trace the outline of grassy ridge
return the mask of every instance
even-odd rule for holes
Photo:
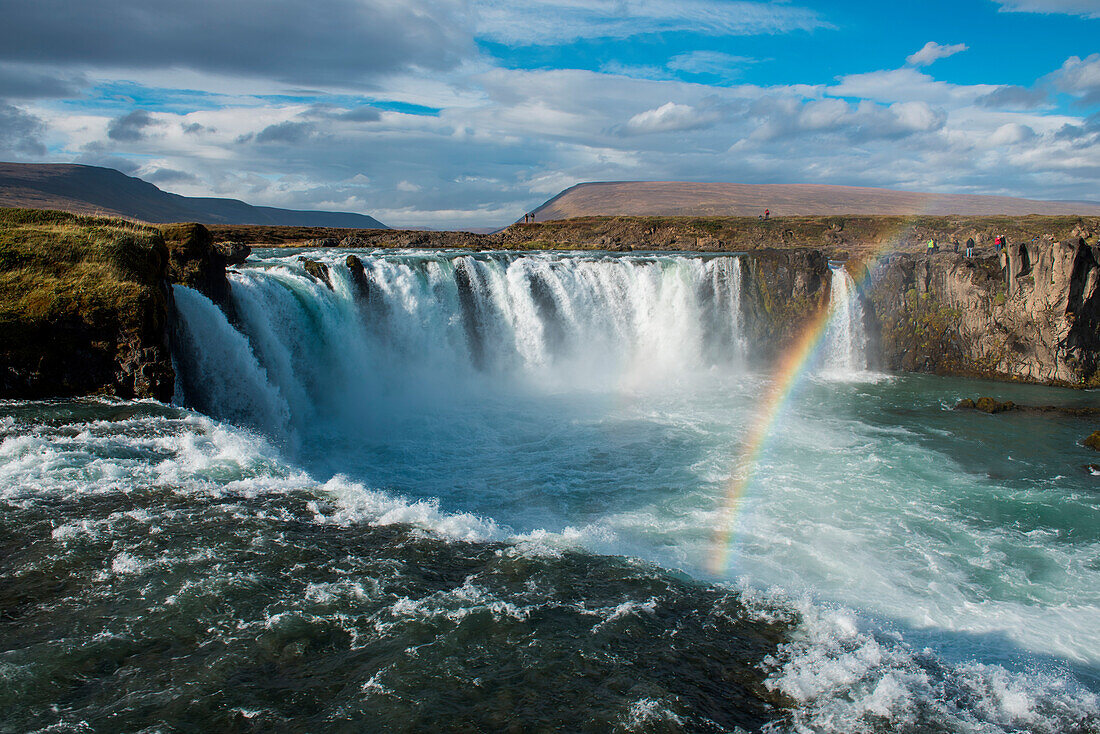
[[[40,320],[77,319],[89,322],[97,321],[108,312],[131,311],[159,280],[166,254],[161,233],[156,228],[119,219],[106,219],[45,210],[0,209],[0,324],[8,327]]]
[[[0,397],[33,398],[96,394],[170,399],[174,379],[167,342],[168,292],[164,286],[168,252],[161,232],[155,228],[118,219],[107,219],[41,210],[5,209],[0,210]]]

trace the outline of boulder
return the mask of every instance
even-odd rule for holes
[[[1100,430],[1095,431],[1083,440],[1083,445],[1094,450],[1100,451]]]
[[[337,247],[341,244],[337,239],[329,237],[327,238],[312,239],[303,243],[305,247],[314,248],[332,248]]]
[[[976,410],[987,413],[992,414],[1014,411],[1019,409],[1028,410],[1039,412],[1039,409],[1031,408],[1027,406],[1017,406],[1013,401],[998,401],[991,397],[985,396],[975,400],[967,398],[959,401],[954,407],[955,410]]]
[[[357,236],[349,235],[339,242],[340,247],[353,248],[363,248],[368,246],[366,242]]]
[[[228,265],[238,265],[243,264],[250,255],[252,250],[250,246],[242,243],[228,241],[214,243],[214,247],[222,256]]]
[[[370,293],[370,285],[365,273],[365,268],[360,258],[353,254],[351,254],[346,257],[345,263],[351,274],[352,280],[362,297],[369,297]]]
[[[1015,408],[1015,404],[1011,401],[998,401],[990,397],[980,397],[975,404],[975,408],[980,411],[992,414],[1011,411]]]
[[[331,290],[333,289],[327,264],[319,262],[303,256],[299,256],[298,261],[302,263],[305,270],[310,276],[326,285]]]

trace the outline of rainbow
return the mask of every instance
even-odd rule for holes
[[[723,503],[714,535],[708,564],[710,572],[717,576],[725,575],[729,567],[732,544],[746,494],[752,486],[761,455],[785,406],[815,361],[831,322],[836,314],[830,305],[821,309],[803,328],[798,337],[782,355],[775,365],[775,377],[748,432],[738,461],[727,485]],[[912,221],[907,221],[891,236],[886,238],[876,250],[861,258],[862,265],[853,276],[857,289],[863,285],[875,263],[885,253],[893,250],[912,228]]]

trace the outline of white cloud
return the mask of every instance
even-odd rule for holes
[[[906,63],[912,66],[926,66],[931,64],[940,59],[946,58],[961,52],[968,50],[968,46],[962,43],[946,45],[942,45],[930,40],[920,50],[906,58]]]
[[[729,1],[707,0],[528,0],[520,4],[512,0],[481,0],[474,3],[476,34],[499,42],[518,45],[551,45],[589,38],[625,38],[640,34],[664,32],[686,32],[715,36],[770,34],[830,27],[811,10],[793,5],[742,0]]]
[[[1100,5],[1094,0],[996,0],[1001,7],[1002,12],[1026,12],[1050,14],[1064,14],[1079,15],[1091,18],[1100,18]]]
[[[1080,97],[1083,104],[1091,104],[1100,103],[1100,53],[1094,53],[1084,59],[1074,56],[1070,57],[1057,72],[1050,76],[1058,90]]]
[[[667,64],[668,69],[691,74],[706,74],[716,76],[722,79],[732,79],[740,75],[742,67],[757,62],[753,58],[712,51],[698,50],[672,57]]]
[[[921,101],[913,101],[893,104],[889,108],[902,128],[916,132],[925,132],[937,130],[943,127],[946,121],[946,115],[943,111],[932,108],[928,103]]]
[[[703,112],[689,105],[668,102],[658,107],[636,114],[623,126],[622,131],[626,134],[634,135],[691,130],[711,124],[717,120],[717,116],[712,112]]]
[[[1018,123],[1009,123],[999,127],[989,138],[989,143],[996,146],[1009,146],[1018,144],[1032,139],[1036,137],[1035,131],[1028,126]]]
[[[995,85],[955,85],[939,81],[924,72],[911,68],[892,69],[842,76],[837,84],[824,89],[828,95],[852,98],[869,99],[880,102],[922,101],[934,104],[972,104],[977,99],[999,88]]]

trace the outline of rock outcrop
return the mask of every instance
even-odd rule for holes
[[[888,257],[874,268],[866,291],[881,356],[887,369],[978,376],[1077,386],[1093,386],[1100,380],[1100,296],[1097,292],[1100,274],[1096,249],[1082,241],[1051,242],[1039,240],[1011,246],[998,257],[971,259],[948,253],[927,256],[897,255]]]
[[[167,225],[161,229],[169,257],[167,275],[170,282],[187,286],[199,291],[222,306],[228,302],[229,288],[225,273],[228,262],[221,249],[215,246],[210,232],[205,226],[195,223]]]
[[[1083,445],[1094,450],[1100,451],[1100,431],[1095,431],[1082,441]]]

